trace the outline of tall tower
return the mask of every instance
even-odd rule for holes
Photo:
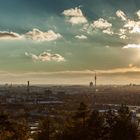
[[[29,94],[30,90],[30,81],[27,81],[27,91]]]
[[[95,72],[95,78],[94,76],[95,84],[95,90],[96,92],[97,80],[97,76]]]

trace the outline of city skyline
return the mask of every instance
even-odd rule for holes
[[[35,84],[87,84],[88,86],[89,81],[93,81],[95,72],[98,74],[98,84],[126,84],[133,83],[140,84],[140,16],[140,0],[128,0],[127,2],[119,0],[118,1],[110,0],[74,0],[70,1],[58,0],[12,0],[13,1],[5,0],[0,0],[0,83],[25,83],[29,80]]]

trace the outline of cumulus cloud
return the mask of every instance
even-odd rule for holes
[[[38,29],[32,29],[34,30],[28,32],[28,34],[27,32],[25,36],[28,38],[31,38],[32,40],[41,42],[42,41],[51,41],[56,40],[62,37],[59,33],[55,33],[54,31],[50,30],[47,32],[43,32]]]
[[[139,9],[136,13],[138,17],[139,20],[140,18],[140,11]]]
[[[121,28],[120,30],[119,28],[119,33],[115,33],[118,35],[119,35],[120,39],[128,39],[128,36],[126,35],[127,33],[127,29]]]
[[[83,35],[78,35],[76,36],[75,37],[75,38],[80,39],[87,39],[87,36]]]
[[[109,35],[113,35],[114,33],[111,27],[112,27],[112,23],[110,23],[106,20],[102,18],[97,19],[99,20],[93,21],[94,22],[90,25],[89,30],[92,26],[94,29],[99,29],[100,30],[104,33]]]
[[[87,21],[86,16],[85,18],[80,8],[76,7],[76,8],[73,9],[73,8],[66,10],[64,10],[62,14],[66,16],[67,18],[68,16],[68,22],[70,22],[72,24],[80,24],[87,23]]]
[[[136,24],[130,32],[131,33],[140,33],[140,22],[137,22]]]
[[[119,17],[122,21],[126,21],[127,19],[127,17],[123,11],[119,10],[117,10],[116,13],[117,17]]]
[[[92,26],[95,28],[100,29],[105,29],[113,27],[111,26],[113,25],[106,20],[102,18],[99,18],[99,19],[93,22]]]
[[[136,48],[140,48],[140,44],[129,44],[125,46],[124,45],[123,49]]]
[[[131,33],[129,34],[136,33],[140,33],[140,21],[133,20],[128,18],[123,11],[119,10],[116,12],[116,15],[120,18],[121,18],[122,21],[124,21],[124,25],[122,29],[120,30],[121,34],[120,32],[120,38],[125,39],[126,39],[126,30],[127,28],[127,33]],[[136,12],[138,13],[136,13],[139,19],[140,19],[140,10],[138,11]]]
[[[103,30],[103,33],[110,35],[113,35],[114,33],[110,28],[106,28],[108,29]]]
[[[74,17],[72,16],[76,17],[80,17],[84,15],[83,14],[80,8],[76,7],[76,8],[73,9],[73,8],[66,10],[63,11],[63,13],[65,16],[69,16]]]
[[[128,19],[125,24],[124,27],[125,28],[129,30],[129,33],[140,33],[140,21],[137,21]]]
[[[129,33],[131,34],[136,33],[140,33],[140,21],[133,20],[128,18],[123,11],[119,10],[116,12],[116,15],[120,18],[121,18],[122,21],[124,21],[124,25],[120,32],[122,32],[120,34],[120,38],[124,39],[127,35],[125,34]],[[139,19],[140,19],[140,10],[138,11],[136,12],[138,13],[136,13]],[[127,33],[126,32],[127,29]]]
[[[65,61],[65,58],[59,54],[52,54],[48,52],[44,52],[38,55],[33,54],[31,53],[27,53],[26,51],[25,55],[31,57],[34,61],[38,61],[49,62],[50,61],[61,62]]]
[[[124,27],[130,29],[132,29],[134,26],[135,28],[136,22],[134,21],[129,19],[125,24]]]
[[[70,23],[75,24],[80,24],[88,22],[87,21],[85,17],[71,17],[69,20]]]
[[[121,35],[120,38],[121,39],[127,39],[129,38],[125,35]]]
[[[127,30],[122,28],[119,30],[121,32],[118,34],[123,35],[125,34]]]
[[[47,32],[43,32],[38,29],[33,29],[33,30],[26,33],[27,34],[21,34],[23,35],[14,32],[2,31],[0,31],[0,40],[15,40],[28,39],[32,39],[32,40],[41,42],[42,41],[51,41],[56,40],[62,37],[59,33],[55,33],[54,31],[50,30]]]
[[[10,40],[18,40],[23,38],[23,36],[17,33],[13,32],[4,31],[0,31],[0,39],[7,40],[7,39]]]
[[[85,33],[89,34],[93,32],[93,25],[88,23],[86,24],[84,24],[81,30],[83,32],[87,32]]]

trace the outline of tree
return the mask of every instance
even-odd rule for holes
[[[56,139],[59,140],[86,140],[87,135],[86,130],[86,122],[88,115],[87,105],[82,102],[81,102],[77,110],[73,116],[69,119],[68,120],[65,124],[63,130],[59,133],[57,134]]]
[[[49,117],[47,117],[40,121],[39,126],[39,131],[35,134],[34,138],[35,137],[34,139],[39,140],[49,140],[54,139],[54,136],[56,132],[58,124],[57,126],[57,124],[54,119],[55,118],[52,118],[48,116]]]
[[[14,133],[12,137],[13,140],[28,140],[29,136],[30,136],[28,124],[27,125],[26,121],[22,122],[13,122],[12,125],[12,130]]]
[[[87,136],[87,140],[100,140],[104,138],[104,136],[105,132],[104,134],[105,123],[104,116],[101,114],[96,110],[94,110],[89,117],[89,119],[87,121],[87,129],[88,133]]]
[[[113,140],[138,140],[139,138],[138,126],[136,124],[132,123],[131,118],[132,120],[132,116],[131,112],[130,112],[128,107],[124,105],[122,105],[118,111],[118,114],[114,120],[114,124],[112,128],[110,125],[110,139]]]
[[[29,136],[29,131],[28,127],[24,121],[24,123],[15,121],[16,120],[12,120],[7,114],[2,114],[4,113],[0,114],[0,140],[28,140]]]
[[[77,120],[75,121],[82,121],[83,127],[85,124],[85,122],[88,115],[87,105],[83,102],[81,102],[80,105],[77,110],[73,118]]]
[[[139,135],[138,126],[137,128],[136,124],[132,123],[131,119],[132,117],[131,112],[130,112],[128,107],[123,105],[116,111],[112,109],[108,109],[110,110],[104,114],[101,113],[95,110],[89,115],[87,115],[85,111],[86,109],[85,105],[81,104],[80,103],[80,108],[76,113],[77,119],[73,118],[66,122],[65,126],[61,133],[59,133],[56,137],[57,140],[137,140],[139,139]],[[85,124],[83,126],[83,121],[79,121],[84,117],[85,117],[84,122],[85,120]],[[82,109],[82,113],[80,113],[81,111]]]

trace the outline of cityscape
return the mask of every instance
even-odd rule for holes
[[[140,140],[140,0],[128,0],[126,1],[118,0],[30,0],[0,0],[0,140]]]
[[[8,114],[11,118],[11,119],[15,120],[15,118],[20,121],[24,119],[28,125],[28,130],[30,138],[28,139],[32,139],[41,129],[39,125],[40,121],[46,118],[54,118],[58,121],[63,121],[59,125],[64,128],[64,123],[69,117],[70,114],[76,112],[77,109],[80,103],[85,103],[88,107],[89,110],[98,110],[102,114],[106,113],[110,109],[116,111],[120,108],[121,104],[127,105],[127,106],[132,114],[132,121],[138,125],[138,129],[140,129],[139,120],[140,122],[140,85],[131,84],[127,85],[98,85],[98,78],[96,74],[94,75],[93,81],[86,85],[47,85],[32,85],[29,80],[25,85],[16,85],[6,84],[0,86],[0,108],[1,112]],[[46,137],[48,137],[47,135],[46,133]],[[48,138],[51,139],[53,138]]]

